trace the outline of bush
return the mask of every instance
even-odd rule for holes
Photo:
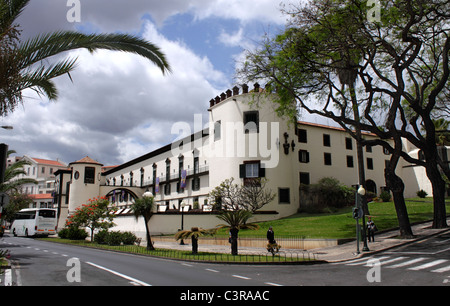
[[[420,190],[416,193],[418,197],[423,198],[427,197],[427,195],[428,195],[426,191],[422,190]]]
[[[58,236],[63,239],[78,240],[85,240],[88,235],[88,234],[84,229],[80,229],[75,227],[67,227],[62,229],[58,232]]]
[[[132,232],[125,232],[113,231],[109,232],[108,230],[102,230],[95,235],[94,241],[99,244],[104,244],[113,245],[115,246],[123,244],[124,245],[132,245],[136,242],[137,238]]]
[[[99,244],[107,244],[106,239],[108,235],[108,230],[101,230],[103,231],[99,231],[94,237],[94,241]]]
[[[122,243],[125,245],[132,245],[136,242],[137,238],[132,232],[123,232],[122,235]]]
[[[381,200],[384,202],[389,202],[391,200],[391,196],[390,192],[386,191],[382,191],[380,195]]]
[[[300,206],[300,210],[312,213],[324,212],[325,211],[330,211],[350,205],[354,203],[354,189],[341,184],[336,178],[326,177],[319,180],[317,184],[305,185],[301,184],[302,202]]]
[[[121,245],[122,241],[122,233],[113,231],[112,232],[108,232],[105,239],[107,244],[111,246],[116,246]]]

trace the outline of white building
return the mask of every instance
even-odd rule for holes
[[[349,186],[359,184],[355,141],[341,129],[304,122],[294,123],[277,116],[276,107],[267,94],[257,94],[261,91],[257,83],[251,93],[244,84],[242,94],[237,86],[210,101],[209,116],[209,128],[193,133],[189,132],[189,124],[181,124],[177,127],[186,137],[181,137],[173,143],[106,171],[102,164],[87,157],[69,164],[70,170],[61,169],[56,174],[56,201],[60,210],[60,227],[64,226],[65,217],[93,197],[106,196],[119,207],[118,216],[115,221],[119,230],[132,230],[144,236],[143,225],[135,222],[129,208],[133,201],[148,190],[154,194],[158,212],[150,221],[151,233],[174,233],[180,228],[180,209],[183,205],[184,227],[199,226],[207,229],[220,223],[211,210],[208,193],[226,179],[234,178],[235,182],[245,184],[247,179],[264,176],[268,181],[266,187],[278,195],[271,203],[263,207],[254,217],[255,221],[276,219],[295,214],[301,204],[300,183],[306,184],[313,183],[324,177],[334,177]],[[367,189],[378,194],[385,185],[384,169],[389,157],[381,147],[367,147],[364,151],[366,181]],[[407,196],[412,196],[426,184],[419,182],[407,187]],[[409,176],[414,167],[406,167]],[[363,137],[376,137],[367,133]],[[399,167],[400,173],[405,169]]]
[[[25,184],[21,186],[21,192],[30,195],[34,203],[30,204],[32,208],[45,208],[52,207],[53,201],[52,193],[55,189],[55,172],[61,169],[65,169],[68,167],[64,163],[58,160],[51,160],[39,158],[33,158],[25,155],[22,157],[14,157],[8,158],[7,165],[9,166],[21,160],[29,161],[29,165],[23,166],[25,173],[17,178],[28,178],[36,180],[39,184]]]

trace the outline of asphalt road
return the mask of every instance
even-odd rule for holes
[[[361,259],[333,264],[303,265],[230,265],[185,262],[138,256],[64,245],[24,238],[4,237],[0,242],[0,248],[11,250],[11,259],[17,268],[12,274],[12,280],[16,285],[31,286],[148,286],[191,286],[197,290],[208,291],[207,286],[236,286],[249,289],[253,286],[342,286],[390,286],[423,285],[450,286],[450,232],[402,247]]]

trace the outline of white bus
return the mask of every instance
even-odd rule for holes
[[[14,222],[12,223],[10,232],[15,236],[25,236],[25,237],[42,235],[45,236],[56,233],[57,222],[56,209],[43,209],[33,208],[31,209],[23,209],[16,213]]]

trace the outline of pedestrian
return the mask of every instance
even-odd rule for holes
[[[375,225],[370,216],[369,215],[367,223],[368,241],[370,242],[372,238],[372,242],[375,242],[374,237],[374,235],[377,229]]]
[[[274,237],[274,232],[272,228],[272,226],[270,226],[267,232],[267,239],[269,243],[270,244],[274,244],[276,243]]]

